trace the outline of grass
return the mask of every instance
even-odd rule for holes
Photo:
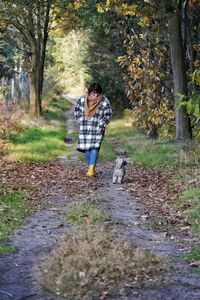
[[[2,244],[0,242],[0,254],[7,255],[9,254],[16,253],[18,249],[16,248],[18,247],[10,245]]]
[[[73,205],[69,210],[67,214],[67,219],[69,223],[73,225],[96,224],[102,223],[104,221],[105,217],[102,211],[97,208],[94,204],[89,202],[90,201],[86,201],[82,202],[74,204]]]
[[[16,251],[16,247],[6,245],[5,242],[7,238],[12,231],[13,229],[22,224],[23,220],[27,214],[27,211],[25,205],[25,198],[24,194],[19,192],[15,192],[10,194],[7,194],[2,191],[0,191],[0,253],[2,254],[6,254],[11,253]]]
[[[16,160],[28,162],[36,162],[49,161],[53,160],[66,152],[66,146],[64,142],[64,138],[66,134],[66,124],[65,118],[63,112],[71,107],[71,104],[65,99],[61,97],[59,98],[54,97],[44,112],[44,119],[39,121],[32,125],[30,124],[24,131],[19,134],[11,135],[12,147],[10,152],[8,158],[12,160]]]
[[[198,274],[200,274],[200,251],[199,247],[193,247],[193,249],[188,253],[184,255],[184,258],[185,260],[195,264],[195,267],[191,270],[194,272]]]
[[[128,286],[133,288],[138,286],[151,278],[151,281],[158,279],[164,269],[166,272],[166,265],[157,257],[149,252],[138,247],[124,240],[119,240],[116,236],[114,232],[108,232],[102,227],[95,227],[84,229],[77,229],[66,235],[58,248],[49,255],[44,263],[40,267],[38,277],[43,287],[61,297],[68,300],[77,299],[85,300],[88,299],[103,299],[104,296],[109,295],[119,297],[123,294],[123,289]]]
[[[61,97],[53,97],[51,101],[48,105],[48,106],[44,111],[43,116],[48,120],[56,120],[61,121],[61,120],[65,122],[65,118],[63,114],[61,113],[72,108],[72,104],[65,99],[67,98]]]
[[[193,187],[183,192],[177,202],[176,205],[185,210],[184,213],[186,217],[187,222],[189,223],[192,231],[199,239],[200,235],[200,187]],[[192,270],[197,273],[200,274],[200,248],[194,245],[191,250],[188,254],[184,255],[184,259],[192,263],[194,262],[197,263],[196,268],[195,266]]]
[[[106,152],[109,158],[111,150],[113,153],[113,148],[122,147],[127,153],[127,154],[134,163],[139,166],[152,167],[163,167],[173,165],[176,163],[177,157],[176,153],[180,152],[180,144],[166,140],[152,139],[146,136],[138,130],[132,127],[130,119],[126,116],[119,119],[114,120],[109,124],[106,137],[107,137],[107,143],[109,142],[112,146],[108,147]]]
[[[194,233],[200,237],[200,187],[193,187],[183,192],[177,202],[177,205],[181,207],[185,207],[185,213],[187,220],[191,225],[191,229],[192,229]]]
[[[112,161],[116,158],[115,152],[114,154],[113,148],[111,144],[112,143],[109,143],[108,139],[104,139],[102,143],[102,145],[99,155],[99,159],[101,160],[105,160],[103,161],[107,160]]]
[[[13,160],[18,160],[28,162],[32,162],[49,161],[54,159],[66,151],[66,147],[64,143],[65,131],[65,127],[60,127],[53,130],[47,128],[49,127],[43,128],[29,128],[24,132],[17,136],[12,136],[13,146],[13,151],[8,157]]]

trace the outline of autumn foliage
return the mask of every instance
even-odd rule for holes
[[[22,126],[21,122],[23,118],[24,112],[22,108],[17,103],[13,101],[5,102],[5,100],[1,99],[0,100],[0,150],[0,155],[6,153],[9,148],[9,145],[7,141],[12,133],[14,132],[18,132],[22,130]]]
[[[132,104],[132,122],[134,126],[143,130],[147,134],[154,137],[159,135],[167,137],[173,133],[174,126],[172,125],[175,117],[173,106],[170,100],[172,96],[170,90],[166,86],[167,80],[163,68],[165,64],[165,53],[163,53],[161,49],[157,49],[157,52],[153,52],[150,48],[143,48],[139,49],[134,56],[125,56],[119,58],[120,65],[126,70],[126,93]],[[127,41],[127,52],[133,52],[135,46],[133,38],[130,36]]]

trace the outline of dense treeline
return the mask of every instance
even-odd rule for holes
[[[187,140],[193,138],[199,138],[200,132],[199,128],[200,116],[199,108],[200,104],[200,52],[199,45],[200,41],[198,16],[200,12],[200,0],[169,0],[129,1],[103,0],[99,1],[89,0],[63,0],[59,1],[43,0],[26,1],[16,0],[0,2],[1,15],[0,26],[0,71],[1,93],[5,97],[17,98],[27,102],[31,116],[39,116],[42,112],[42,102],[45,92],[50,87],[61,93],[72,90],[78,94],[90,81],[97,80],[101,82],[106,93],[116,110],[122,111],[126,108],[131,108],[133,124],[151,136],[176,137],[177,140]]]

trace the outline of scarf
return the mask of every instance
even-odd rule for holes
[[[88,119],[94,116],[101,101],[103,96],[102,95],[101,93],[95,100],[91,99],[91,98],[87,93],[85,96],[85,115],[86,119]]]

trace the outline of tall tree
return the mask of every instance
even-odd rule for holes
[[[175,101],[176,119],[176,140],[186,140],[192,138],[192,132],[191,127],[190,120],[185,107],[183,106],[179,106],[178,99],[179,99],[179,95],[183,95],[186,100],[188,97],[187,79],[186,68],[186,60],[184,42],[182,28],[183,28],[182,23],[183,17],[182,19],[183,6],[185,1],[180,0],[178,1],[165,1],[165,6],[168,16],[169,39],[171,54],[171,60],[173,72],[174,92]]]
[[[137,0],[124,3],[124,1],[108,0],[101,0],[103,7],[114,5],[117,10],[122,13],[139,19],[137,22],[142,30],[138,36],[141,41],[141,37],[145,36],[146,40],[151,39],[152,30],[155,26],[158,19],[161,27],[156,30],[160,33],[160,29],[166,28],[161,32],[167,41],[166,29],[168,25],[171,58],[171,62],[173,73],[174,91],[176,118],[176,140],[186,140],[191,138],[192,134],[189,116],[184,106],[179,107],[178,102],[179,95],[182,95],[187,100],[188,96],[187,83],[187,76],[185,62],[185,51],[186,39],[186,35],[183,31],[184,27],[183,21],[185,16],[185,10],[183,9],[188,0],[161,0],[163,1],[155,0],[141,1]],[[160,47],[159,43],[155,42],[152,44],[146,45],[146,51],[150,50],[149,53],[152,54],[157,47]],[[134,65],[134,59],[135,53],[130,53],[130,46],[125,57]],[[135,29],[133,26],[130,31],[127,40],[130,40],[130,36],[133,36],[134,41]],[[146,79],[141,77],[144,82],[145,86],[149,83],[144,81]],[[126,65],[125,67],[128,71],[132,68]],[[145,25],[143,30],[141,27],[142,22]],[[139,63],[139,70],[142,69],[140,61]],[[144,61],[143,57],[141,55],[141,61]],[[154,68],[151,71],[149,68],[149,72],[153,72]],[[130,95],[135,92],[130,91]],[[159,39],[158,36],[155,41]],[[122,60],[122,67],[124,62]],[[166,14],[168,18],[165,18]],[[134,49],[134,43],[132,48]],[[167,48],[167,43],[165,47]],[[134,14],[135,9],[136,13]],[[135,43],[137,43],[136,39]]]
[[[39,116],[42,111],[42,105],[41,101],[43,81],[44,75],[44,63],[45,59],[46,47],[48,36],[50,21],[50,9],[51,11],[53,0],[36,0],[32,1],[20,0],[11,1],[7,0],[0,3],[1,15],[6,25],[14,30],[23,48],[24,56],[29,73],[30,95],[30,112],[32,116]]]

